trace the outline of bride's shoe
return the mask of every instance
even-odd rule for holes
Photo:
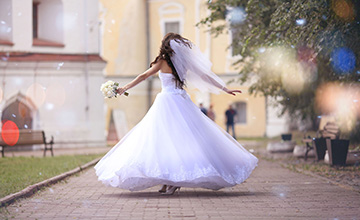
[[[158,191],[161,193],[165,193],[167,190],[167,185],[163,185],[161,189]]]
[[[180,187],[173,186],[169,186],[169,187],[165,193],[162,194],[169,195],[173,195],[177,189],[179,193],[180,189]]]

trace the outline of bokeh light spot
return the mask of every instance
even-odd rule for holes
[[[58,70],[62,69],[61,68],[64,64],[64,62],[60,62],[59,64],[58,62],[57,69]]]
[[[286,91],[290,94],[297,94],[302,92],[306,88],[313,82],[317,79],[316,57],[313,52],[310,48],[304,47],[301,51],[297,51],[290,47],[271,47],[266,49],[264,52],[259,54],[259,63],[260,73],[263,79],[269,82],[273,82],[280,83]]]
[[[44,102],[45,98],[46,95],[45,94],[44,88],[41,84],[37,83],[34,83],[28,88],[26,94],[27,98],[27,102],[29,102],[29,105],[34,104],[39,109]]]
[[[356,62],[356,58],[355,55],[352,50],[342,47],[343,48],[339,48],[335,49],[331,55],[331,63],[334,69],[337,73],[345,74],[350,72],[354,70]]]
[[[241,24],[245,20],[247,15],[246,14],[245,10],[243,8],[239,7],[236,7],[230,10],[228,15],[229,17],[230,22],[233,24]]]
[[[262,47],[258,49],[259,53],[264,53],[266,49],[263,47]]]
[[[7,121],[3,124],[2,129],[1,136],[3,140],[7,145],[12,146],[13,146],[18,142],[19,138],[19,130],[16,124],[12,121]]]
[[[332,5],[332,9],[335,13],[337,16],[346,21],[350,21],[354,20],[355,16],[355,12],[354,5],[348,0],[333,0]]]
[[[332,82],[324,84],[319,87],[316,92],[316,100],[315,98],[317,108],[324,114],[331,115],[335,116],[337,123],[340,127],[343,132],[348,132],[354,129],[356,124],[357,118],[360,118],[360,107],[359,103],[355,101],[360,99],[360,87],[355,85],[347,84],[341,84]]]
[[[296,22],[297,25],[302,26],[306,24],[306,19],[297,19]]]

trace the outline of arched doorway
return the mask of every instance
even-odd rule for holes
[[[9,120],[15,123],[19,129],[33,129],[33,124],[34,116],[36,111],[36,107],[35,106],[30,99],[20,93],[19,93],[8,100],[7,100],[4,108],[2,111],[1,120],[2,124]]]

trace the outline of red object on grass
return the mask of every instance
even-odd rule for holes
[[[13,122],[9,120],[10,121],[7,121],[3,124],[2,129],[1,135],[3,140],[7,145],[12,146],[16,144],[18,142],[19,138],[19,130],[16,124]]]

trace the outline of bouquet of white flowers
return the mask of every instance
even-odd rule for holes
[[[110,80],[105,83],[102,84],[100,90],[103,93],[104,97],[108,98],[117,97],[118,94],[117,89],[119,88],[119,84],[118,82],[114,82]],[[124,95],[127,96],[130,94],[124,91]]]

